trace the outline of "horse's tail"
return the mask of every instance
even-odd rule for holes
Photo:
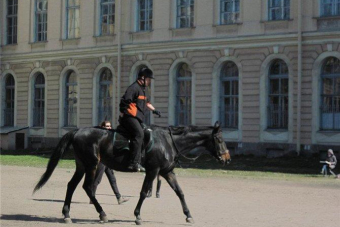
[[[69,132],[62,137],[57,146],[54,150],[52,154],[48,163],[47,168],[45,172],[41,177],[39,181],[35,187],[33,191],[33,194],[38,190],[44,186],[45,184],[49,179],[57,165],[62,156],[65,151],[70,145],[73,140],[74,136],[74,134],[79,130],[75,130]]]

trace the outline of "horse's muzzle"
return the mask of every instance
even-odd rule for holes
[[[219,158],[219,160],[224,166],[226,162],[228,165],[231,161],[231,159],[228,149],[226,152],[222,154]]]

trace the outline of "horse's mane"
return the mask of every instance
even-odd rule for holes
[[[192,125],[186,126],[173,126],[165,127],[154,125],[152,125],[152,128],[155,129],[157,128],[165,130],[169,130],[170,127],[171,132],[175,135],[188,134],[186,133],[193,132],[200,132],[210,130],[214,129],[213,128],[212,126],[196,126]]]

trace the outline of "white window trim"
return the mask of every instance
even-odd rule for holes
[[[59,90],[59,137],[63,136],[65,134],[69,131],[67,126],[65,129],[64,123],[65,119],[64,118],[64,113],[65,101],[64,103],[65,97],[65,87],[66,77],[69,71],[74,71],[76,75],[77,81],[77,91],[78,95],[77,100],[78,103],[77,108],[77,128],[79,127],[80,113],[80,104],[81,100],[80,91],[80,74],[78,70],[75,66],[65,66],[60,75],[60,80],[59,85],[60,83]]]
[[[191,98],[192,96],[191,103],[191,124],[194,125],[196,124],[196,98],[195,94],[196,86],[196,73],[195,73],[193,65],[188,59],[184,58],[179,58],[174,61],[169,70],[169,91],[169,95],[168,116],[168,124],[170,125],[174,125],[175,123],[175,114],[176,108],[175,110],[176,100],[176,93],[174,93],[176,87],[177,82],[176,81],[178,67],[183,63],[186,63],[189,67],[191,71],[192,75],[192,85]]]
[[[259,88],[260,92],[260,142],[279,142],[292,143],[294,135],[293,124],[293,105],[294,101],[293,90],[294,83],[293,82],[293,72],[292,64],[290,60],[286,55],[282,54],[271,54],[264,60],[261,67],[260,82]],[[278,59],[283,60],[287,64],[288,70],[289,89],[288,94],[289,99],[288,106],[288,126],[287,130],[277,129],[272,129],[268,130],[267,128],[268,120],[267,122],[268,116],[267,109],[268,99],[269,73],[269,69],[273,60]]]
[[[243,115],[243,98],[242,77],[243,79],[242,72],[242,64],[237,58],[233,57],[221,57],[215,64],[213,68],[212,77],[212,97],[211,104],[212,102],[211,111],[212,115],[211,123],[213,126],[215,122],[219,120],[220,110],[219,112],[220,98],[220,76],[221,70],[224,64],[229,61],[235,63],[238,68],[238,72],[239,72],[238,76],[239,80],[238,85],[239,93],[238,95],[239,103],[238,130],[232,129],[232,130],[225,128],[222,129],[223,134],[223,138],[229,141],[242,141],[242,131],[243,121],[242,123]]]
[[[28,109],[28,124],[30,128],[29,133],[31,135],[47,136],[46,135],[46,129],[45,131],[47,124],[47,80],[47,75],[46,71],[42,68],[34,68],[30,74],[29,80]],[[45,81],[45,90],[44,94],[45,94],[44,100],[45,98],[44,115],[44,127],[41,129],[31,129],[32,126],[33,128],[33,122],[34,94],[34,84],[37,74],[38,73],[42,73],[44,77]]]
[[[313,102],[312,111],[312,144],[340,144],[340,131],[320,131],[320,112],[319,108],[321,100],[320,96],[321,82],[321,71],[325,60],[329,57],[334,57],[340,59],[340,53],[336,51],[329,51],[321,54],[318,57],[314,62],[312,70],[312,90],[317,92],[312,92],[312,104]]]
[[[100,86],[99,82],[102,71],[107,68],[111,71],[112,75],[112,85],[113,89],[112,94],[112,119],[109,119],[111,122],[113,128],[116,127],[116,120],[115,122],[116,116],[116,87],[115,81],[117,80],[116,76],[116,72],[113,66],[109,63],[100,63],[102,64],[98,65],[94,71],[93,78],[93,88],[92,109],[92,125],[94,126],[98,125],[98,103]]]
[[[1,83],[0,90],[1,97],[1,101],[2,105],[0,107],[1,108],[0,115],[0,120],[1,126],[4,126],[4,118],[3,114],[5,93],[5,81],[8,75],[11,74],[13,77],[15,81],[15,87],[14,100],[15,98],[14,105],[14,127],[17,126],[17,91],[18,87],[17,84],[18,82],[16,74],[15,75],[14,71],[7,69],[9,70],[4,70],[2,74],[0,79]]]

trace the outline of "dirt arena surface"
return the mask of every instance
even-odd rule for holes
[[[185,197],[194,220],[195,224],[187,224],[178,198],[163,179],[160,199],[153,197],[145,200],[141,212],[144,226],[156,227],[163,226],[229,227],[318,227],[322,226],[333,227],[340,227],[340,184],[328,185],[324,183],[280,181],[281,180],[244,179],[227,177],[222,178],[187,177],[178,176],[179,182],[185,194]],[[64,226],[61,212],[67,184],[73,174],[74,170],[57,168],[45,186],[32,197],[32,190],[45,169],[41,168],[9,166],[1,166],[1,226],[33,226],[37,227],[56,226]],[[139,173],[123,173],[115,172],[121,193],[130,199],[126,204],[118,205],[105,175],[97,191],[97,197],[109,219],[109,223],[101,224],[94,206],[89,204],[89,200],[81,186],[83,181],[79,185],[75,192],[71,206],[71,217],[74,223],[68,226],[135,226],[133,212],[138,200],[140,190],[144,176]]]

